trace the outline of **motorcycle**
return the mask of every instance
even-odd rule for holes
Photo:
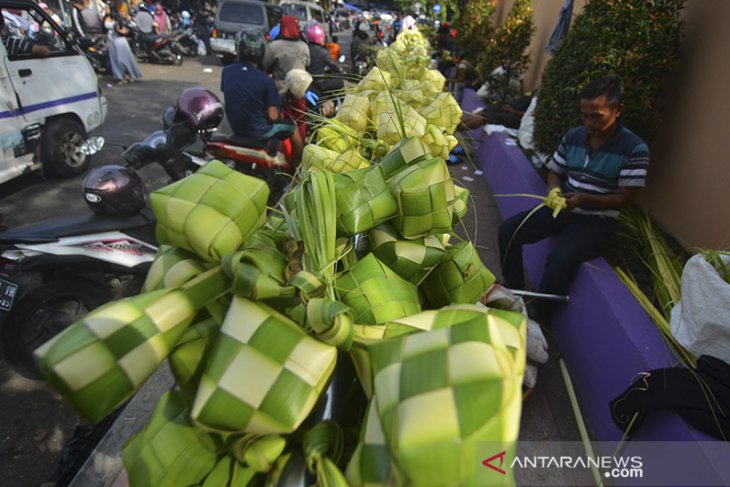
[[[199,39],[196,33],[192,27],[188,27],[173,32],[170,36],[170,47],[173,52],[186,56],[194,57],[198,55],[199,47]]]
[[[172,52],[170,44],[171,40],[169,37],[143,33],[132,21],[129,25],[130,34],[128,41],[133,52],[139,61],[167,65],[182,65],[183,61],[182,54]]]
[[[96,36],[84,36],[77,39],[78,46],[83,54],[87,59],[97,74],[105,75],[109,73],[108,51],[107,40],[106,36],[102,35]]]
[[[163,126],[166,131],[175,130],[180,141],[177,146],[190,146],[196,135],[203,144],[203,151],[196,153],[189,151],[184,154],[188,161],[189,167],[198,167],[212,159],[218,159],[237,171],[262,179],[270,186],[269,204],[276,203],[287,187],[296,168],[292,146],[287,134],[280,134],[275,140],[263,141],[248,136],[217,134],[218,129],[224,117],[222,104],[215,94],[202,88],[189,88],[181,94],[175,107],[168,107],[163,116]]]
[[[136,212],[119,216],[89,211],[68,217],[44,221],[0,232],[0,344],[6,360],[21,375],[33,379],[41,378],[33,357],[33,350],[93,309],[113,299],[118,299],[138,293],[157,251],[154,214],[143,202]],[[180,151],[183,143],[179,127],[168,132],[155,132],[142,142],[127,149],[122,155],[126,167],[136,174],[135,170],[154,162],[159,163],[172,180],[180,180],[198,167]],[[84,153],[92,154],[101,149],[104,139],[91,137],[83,146]],[[98,196],[86,189],[85,196],[91,207]],[[129,203],[123,199],[116,202],[120,207]]]

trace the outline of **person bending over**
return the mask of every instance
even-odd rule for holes
[[[539,288],[540,292],[565,295],[581,263],[601,256],[607,251],[616,228],[619,211],[631,203],[645,183],[649,162],[649,151],[646,143],[622,124],[621,117],[624,108],[622,81],[616,75],[592,79],[580,92],[580,112],[582,125],[567,131],[547,166],[549,170],[547,178],[549,198],[564,196],[566,207],[553,218],[553,209],[545,206],[527,218],[528,210],[505,220],[499,228],[498,237],[504,279],[509,287],[522,290],[525,286],[522,257],[522,245],[539,241],[553,235],[556,239],[556,245],[548,256]],[[537,320],[549,324],[555,307],[544,301],[538,301],[536,305]]]

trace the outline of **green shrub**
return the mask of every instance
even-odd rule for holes
[[[680,12],[686,0],[590,0],[547,66],[536,110],[534,137],[536,150],[551,155],[559,144],[562,136],[569,128],[580,125],[579,94],[584,85],[593,77],[611,74],[619,75],[624,80],[625,96],[625,108],[623,119],[626,126],[648,142],[652,139],[658,115],[658,96],[663,80],[678,66],[678,47],[681,35]]]
[[[496,0],[474,0],[466,3],[457,20],[458,35],[456,41],[459,48],[463,50],[466,58],[470,60],[476,60],[484,48],[484,45],[493,30],[488,19],[495,10]]]
[[[482,51],[478,56],[477,66],[481,79],[489,84],[494,103],[500,105],[509,101],[513,96],[521,94],[521,88],[519,83],[515,84],[510,80],[519,80],[528,67],[531,58],[528,50],[534,30],[532,0],[516,0],[503,24],[484,42]],[[498,67],[504,68],[506,74],[497,76],[490,74]]]

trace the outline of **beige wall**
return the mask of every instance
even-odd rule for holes
[[[542,72],[550,57],[545,49],[556,24],[561,8],[566,0],[533,0],[533,19],[535,26],[535,30],[529,50],[532,62],[531,66],[523,77],[523,84],[525,91],[532,91],[540,84]],[[504,20],[512,7],[514,0],[497,0],[494,16],[495,22],[501,24]],[[574,0],[573,18],[580,13],[587,0]]]
[[[730,59],[727,53],[730,40],[730,0],[687,0],[687,6],[683,14],[686,34],[682,44],[682,61],[679,72],[667,85],[667,107],[662,115],[663,121],[651,146],[651,165],[647,187],[640,194],[639,203],[646,209],[671,233],[687,246],[730,249],[730,129]],[[550,57],[545,48],[564,0],[533,0],[535,31],[530,49],[532,65],[524,77],[524,90],[531,90],[539,85],[541,74]],[[513,0],[498,0],[494,20],[502,22],[511,8]],[[573,16],[577,16],[588,0],[575,0]]]
[[[728,54],[730,43],[730,2],[726,0],[690,0],[684,16],[686,23],[683,58],[680,72],[667,89],[670,105],[664,115],[664,123],[652,144],[651,165],[648,184],[640,199],[641,205],[650,211],[663,226],[689,246],[730,249],[730,130],[730,65]]]

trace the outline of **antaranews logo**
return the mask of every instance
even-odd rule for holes
[[[504,450],[499,453],[488,458],[482,461],[482,464],[487,467],[505,476],[507,471],[501,468],[504,464],[504,459],[506,454],[506,450]],[[498,465],[494,465],[494,461],[495,462],[499,461]]]

